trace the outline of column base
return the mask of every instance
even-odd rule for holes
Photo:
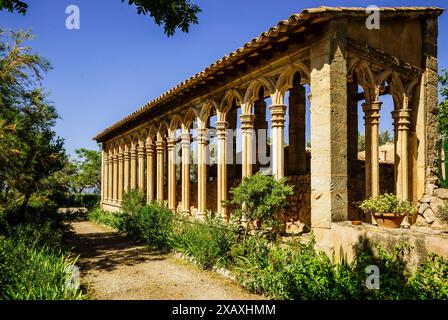
[[[196,212],[196,217],[200,220],[204,221],[205,220],[207,215],[206,212]]]
[[[182,210],[180,211],[182,215],[190,216],[191,213],[190,210]]]

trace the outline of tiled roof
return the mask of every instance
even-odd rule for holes
[[[272,42],[281,35],[287,34],[291,30],[304,25],[305,24],[318,23],[339,17],[346,17],[361,18],[368,15],[366,8],[356,7],[323,7],[305,9],[299,13],[291,15],[288,20],[281,20],[277,25],[262,33],[233,52],[225,56],[198,73],[177,85],[114,124],[93,138],[94,140],[101,141],[104,136],[119,128],[125,124],[137,118],[146,112],[179,93],[203,81],[213,74],[232,64],[249,53],[266,44]],[[443,12],[443,9],[438,7],[381,7],[380,10],[383,18],[404,17],[437,16]]]

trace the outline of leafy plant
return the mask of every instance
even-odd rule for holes
[[[145,206],[146,202],[144,192],[139,189],[134,189],[128,191],[124,193],[123,198],[123,202],[121,208],[122,212],[129,215],[135,215]]]
[[[249,226],[258,220],[270,226],[274,226],[280,217],[273,214],[277,211],[277,213],[288,205],[287,197],[293,195],[293,187],[285,184],[286,179],[277,180],[273,177],[256,173],[252,176],[243,178],[239,186],[231,189],[232,199],[225,205],[235,205],[237,208],[233,211],[232,218],[240,222],[243,219],[248,220],[246,228],[246,234]]]
[[[372,197],[361,202],[359,206],[365,213],[372,214],[378,214],[393,213],[397,215],[412,215],[416,210],[415,206],[409,201],[400,200],[397,196],[393,194],[386,193],[378,196]]]
[[[438,219],[445,223],[448,223],[448,202],[444,202],[444,204],[443,205],[439,205],[438,208],[436,215]]]

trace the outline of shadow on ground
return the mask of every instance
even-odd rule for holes
[[[162,260],[166,259],[166,252],[152,250],[145,246],[133,243],[123,235],[112,231],[82,230],[84,226],[87,229],[91,228],[91,225],[83,226],[83,222],[78,222],[74,227],[77,232],[71,235],[67,242],[68,245],[73,248],[72,252],[80,257],[78,264],[82,273],[88,273],[89,271],[98,270],[111,271],[120,266],[132,266],[150,260]]]

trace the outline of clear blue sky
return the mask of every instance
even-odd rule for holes
[[[37,38],[31,44],[35,51],[49,60],[54,68],[45,77],[44,86],[49,92],[61,117],[56,128],[57,133],[66,140],[66,150],[72,154],[74,149],[82,147],[95,148],[95,143],[90,139],[105,128],[185,79],[232,51],[278,22],[305,8],[321,6],[366,6],[372,4],[380,6],[443,6],[445,2],[429,0],[413,1],[390,0],[362,1],[236,0],[194,0],[203,10],[199,17],[200,24],[193,26],[188,35],[178,31],[174,37],[166,37],[162,28],[154,24],[151,18],[137,15],[136,10],[119,0],[29,0],[29,11],[26,16],[4,12],[0,12],[0,28],[13,29],[31,29]],[[439,66],[448,67],[447,49],[448,12],[439,19]],[[81,29],[69,31],[65,27],[66,14],[64,9],[71,4],[79,5],[81,13]]]

